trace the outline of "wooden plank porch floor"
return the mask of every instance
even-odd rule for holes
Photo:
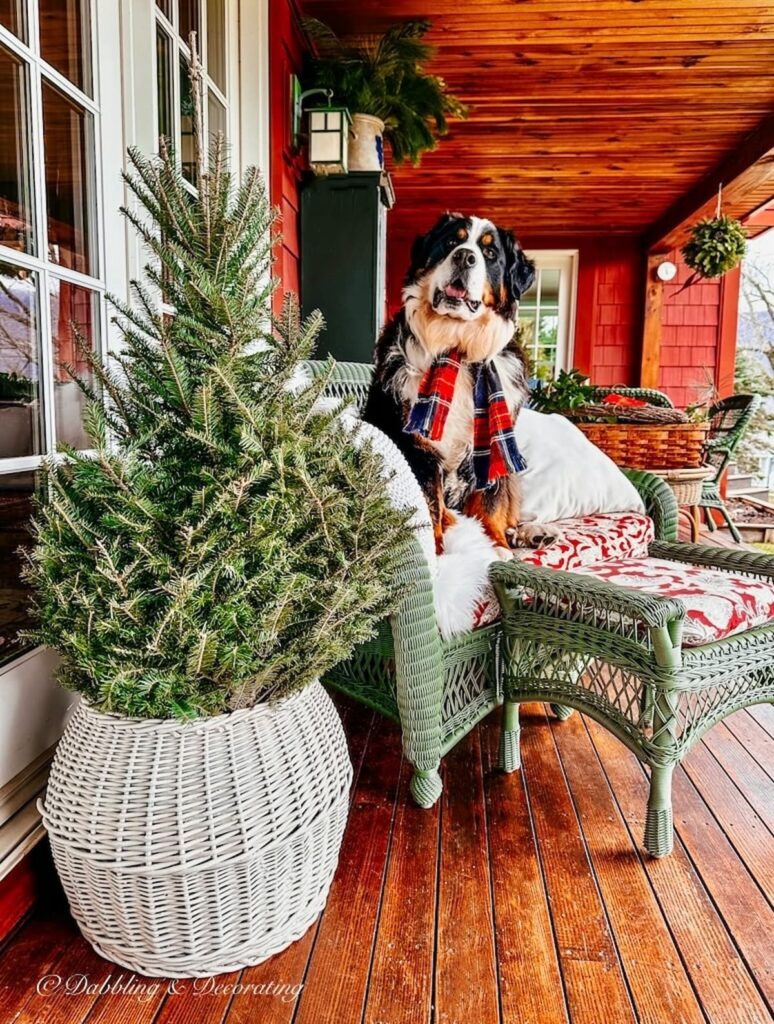
[[[445,795],[437,808],[425,812],[411,804],[397,727],[357,706],[342,703],[356,772],[351,813],[334,884],[322,919],[301,940],[268,963],[206,983],[181,982],[173,993],[164,984],[128,991],[132,976],[94,955],[56,899],[44,907],[14,936],[0,957],[0,1022],[32,1024],[149,1024],[153,1022],[228,1022],[232,1024],[453,1024],[628,1024],[768,1024],[774,995],[772,891],[774,887],[774,706],[739,712],[710,732],[675,774],[676,848],[671,856],[656,862],[643,854],[640,843],[648,781],[638,761],[615,739],[579,714],[560,724],[536,704],[523,711],[523,770],[507,777],[495,770],[499,725],[496,712],[445,759]],[[87,980],[94,990],[35,992],[45,975]],[[114,990],[97,990],[110,977]]]
[[[741,711],[709,732],[674,775],[676,850],[664,860],[650,860],[640,847],[648,779],[643,768],[624,746],[594,723],[577,715],[560,724],[536,704],[523,709],[523,769],[507,777],[496,770],[499,717],[495,712],[444,760],[444,798],[431,812],[412,805],[396,726],[349,702],[341,702],[355,770],[351,812],[336,877],[322,918],[300,941],[266,964],[202,983],[181,982],[173,992],[163,983],[130,989],[138,980],[93,954],[56,897],[42,906],[0,952],[0,1023],[141,1024],[180,1022],[223,1024],[596,1024],[768,1024],[774,1003],[774,841],[774,705]],[[48,975],[71,981],[80,991],[35,991],[40,979]]]

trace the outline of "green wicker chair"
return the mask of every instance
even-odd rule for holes
[[[686,752],[712,725],[742,707],[774,700],[774,623],[699,646],[685,647],[680,642],[686,605],[678,599],[644,593],[581,574],[534,567],[514,561],[491,566],[490,575],[502,608],[504,715],[499,765],[507,772],[519,767],[518,704],[528,701],[548,702],[557,707],[563,719],[573,707],[593,717],[625,743],[652,770],[644,842],[652,856],[663,856],[672,850],[671,780],[674,767]],[[649,548],[649,556],[724,570],[774,582],[774,557],[657,539]]]
[[[323,682],[400,723],[405,756],[415,770],[410,785],[413,798],[421,807],[431,807],[441,795],[442,785],[439,768],[442,757],[488,713],[503,702],[502,671],[499,657],[503,626],[498,622],[448,640],[442,639],[436,622],[431,575],[418,542],[414,543],[402,571],[407,593],[400,610],[382,623],[374,640],[362,645],[351,659],[336,666]],[[671,490],[660,479],[647,473],[631,471],[627,473],[641,493],[659,539],[668,540],[676,536],[677,512]],[[336,364],[326,390],[331,396],[350,398],[362,408],[372,376],[372,367],[363,364],[342,363]],[[307,366],[315,377],[326,372],[326,364],[311,361]]]
[[[720,481],[754,415],[760,406],[762,399],[757,395],[735,395],[720,400],[709,409],[710,431],[705,450],[705,462],[714,468],[714,476],[703,483],[700,505],[703,509],[709,530],[714,531],[717,527],[711,510],[718,510],[725,521],[735,541],[741,544],[742,538],[729,513],[720,493]]]

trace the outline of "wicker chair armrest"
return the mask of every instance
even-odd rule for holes
[[[774,581],[774,556],[751,551],[727,549],[707,545],[684,543],[673,543],[657,540],[650,545],[649,552],[651,556],[753,576]]]
[[[405,593],[396,611],[390,616],[395,662],[396,698],[401,722],[404,752],[411,763],[419,770],[436,768],[440,756],[444,679],[443,645],[436,619],[432,578],[420,544],[415,538],[407,546],[406,557],[399,571],[399,581]]]
[[[670,541],[678,539],[678,507],[672,490],[664,480],[652,473],[643,470],[623,469],[621,471],[627,476],[642,497],[646,511],[653,521],[657,540]]]
[[[515,561],[494,563],[490,568],[490,578],[502,607],[506,612],[527,596],[532,600],[543,598],[564,617],[575,621],[592,620],[597,623],[599,612],[613,613],[613,617],[606,621],[606,628],[614,630],[621,619],[634,620],[649,628],[660,628],[683,620],[686,613],[685,604],[680,600],[646,593],[627,588],[588,576],[562,570],[543,568]]]

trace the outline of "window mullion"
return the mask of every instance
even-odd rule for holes
[[[56,449],[55,384],[54,378],[55,368],[54,349],[51,318],[51,284],[49,270],[45,267],[39,272],[40,287],[38,319],[42,341],[41,348],[41,395],[44,429],[46,441],[45,448],[47,454],[52,455]]]
[[[31,47],[21,40],[4,26],[0,25],[0,43],[17,56],[26,61],[33,60],[35,56],[31,49]]]
[[[68,97],[95,117],[99,115],[99,107],[97,103],[83,92],[54,67],[41,59],[39,65],[41,73],[47,80]]]
[[[199,23],[200,29],[198,35],[197,42],[199,61],[201,66],[203,86],[201,98],[202,112],[202,117],[201,121],[203,134],[202,145],[206,145],[205,140],[209,140],[209,110],[208,93],[210,84],[209,79],[207,58],[208,54],[207,45],[208,40],[207,33],[207,16],[205,0],[198,0],[199,12]],[[205,167],[208,160],[208,152],[205,156]]]
[[[46,266],[48,247],[48,239],[45,196],[45,162],[40,65],[38,56],[39,46],[38,3],[32,0],[29,12],[30,45],[33,55],[28,68],[29,82],[31,161],[35,247],[38,264],[36,279],[38,286],[36,319],[38,328],[40,393],[45,454],[51,454],[56,446],[52,410],[54,399],[50,323],[49,284]]]
[[[199,21],[200,29],[198,34],[197,43],[199,54],[199,60],[203,68],[205,80],[208,74],[208,62],[207,57],[208,53],[207,46],[208,42],[207,29],[207,13],[205,0],[198,0],[199,6]]]
[[[175,161],[177,168],[182,171],[182,148],[181,144],[182,136],[181,113],[180,64],[182,50],[179,44],[179,38],[176,32],[173,42],[172,51],[173,55],[171,71],[172,97],[172,118],[174,131],[172,140],[169,140],[174,149]]]

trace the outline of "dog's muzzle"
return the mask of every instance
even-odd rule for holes
[[[437,310],[442,303],[453,307],[464,304],[472,312],[476,312],[481,305],[481,301],[470,298],[465,284],[459,279],[454,279],[442,288],[436,288],[433,298],[433,308]]]

